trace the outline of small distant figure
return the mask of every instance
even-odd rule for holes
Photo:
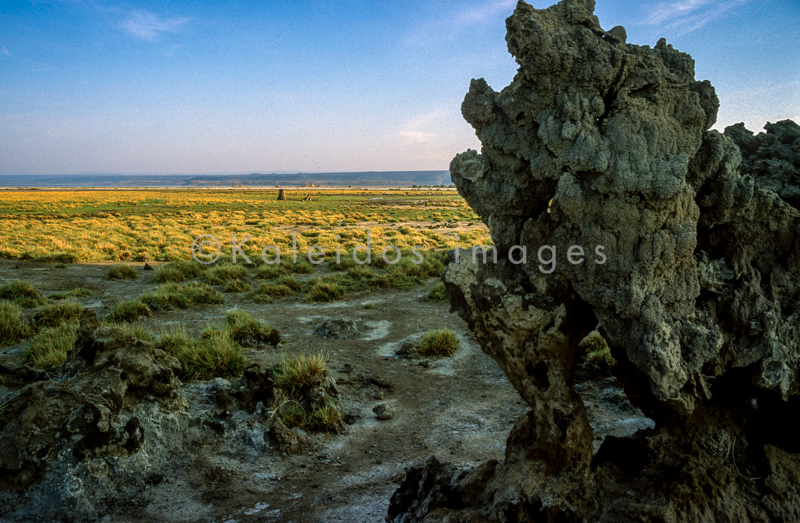
[[[285,194],[285,190],[283,189],[279,189],[277,199],[278,201],[282,201],[286,199]]]
[[[311,201],[311,195],[309,195],[305,196],[305,197],[300,200],[302,201]]]

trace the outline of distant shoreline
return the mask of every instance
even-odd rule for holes
[[[405,191],[456,191],[456,187],[416,187],[395,185],[388,186],[360,186],[356,187],[340,186],[309,187],[297,186],[128,186],[124,187],[108,186],[93,187],[89,186],[55,186],[49,187],[29,186],[0,186],[0,192],[38,191],[45,192],[72,191],[145,191],[156,190],[203,191],[226,190],[261,191],[275,191],[279,189],[290,191],[328,191],[332,190],[341,191],[345,190],[356,191],[388,191],[392,190]]]
[[[102,188],[207,188],[211,189],[228,188],[300,188],[307,189],[373,187],[389,188],[394,187],[408,188],[414,186],[449,186],[452,182],[448,171],[370,171],[360,172],[301,173],[290,174],[282,173],[219,174],[140,175],[0,175],[0,187],[11,188],[64,188],[69,187]]]

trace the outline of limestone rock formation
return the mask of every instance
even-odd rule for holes
[[[0,488],[25,488],[40,477],[48,466],[65,456],[77,462],[86,461],[98,456],[127,456],[136,452],[144,440],[139,418],[131,412],[134,406],[144,399],[157,403],[165,410],[177,410],[181,405],[178,375],[180,365],[177,360],[147,343],[136,340],[118,329],[100,326],[94,309],[86,308],[83,313],[75,346],[62,366],[60,379],[56,381],[37,381],[21,389],[10,402],[0,422],[0,472]]]
[[[755,135],[744,127],[742,122],[726,128],[724,134],[734,142],[741,150],[743,159],[739,169],[741,173],[751,175],[761,188],[774,191],[795,208],[800,208],[800,126],[789,119],[773,123],[768,123],[765,127],[767,132]]]
[[[505,460],[465,472],[431,461],[409,472],[391,501],[390,521],[787,521],[800,519],[800,431],[787,421],[800,416],[800,311],[800,249],[793,166],[797,126],[783,121],[768,129],[767,138],[711,131],[720,105],[711,83],[694,79],[694,60],[660,39],[654,48],[625,43],[625,29],[602,30],[591,0],[566,0],[540,11],[521,1],[507,21],[507,45],[520,67],[512,83],[497,93],[482,79],[472,81],[461,111],[482,142],[482,154],[470,150],[455,157],[450,166],[453,183],[490,229],[500,262],[484,263],[463,251],[442,276],[453,306],[532,409],[516,423],[508,439]],[[607,340],[619,364],[614,371],[632,402],[657,424],[625,441],[608,437],[595,456],[584,406],[573,388],[577,343],[596,326]],[[753,177],[737,170],[743,155],[733,140],[742,143]],[[758,178],[765,171],[782,185]]]

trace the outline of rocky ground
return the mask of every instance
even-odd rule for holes
[[[506,437],[516,419],[528,410],[497,365],[482,352],[462,320],[448,312],[449,304],[423,300],[435,280],[410,291],[382,291],[349,296],[346,300],[329,304],[308,304],[292,298],[257,305],[242,295],[228,294],[226,304],[159,313],[142,325],[156,332],[180,321],[196,334],[209,324],[217,323],[228,309],[243,309],[280,330],[284,341],[276,348],[248,349],[248,359],[266,369],[286,356],[316,349],[326,352],[348,425],[341,434],[309,434],[297,429],[288,435],[271,428],[273,416],[263,405],[254,407],[240,398],[254,380],[219,380],[178,385],[173,399],[134,396],[137,402],[123,405],[113,422],[121,432],[126,419],[137,417],[139,426],[124,443],[107,442],[76,459],[74,438],[60,443],[74,452],[70,457],[63,450],[47,462],[44,474],[22,491],[9,487],[0,494],[0,521],[214,521],[383,522],[390,499],[408,467],[433,455],[464,469],[492,459],[503,460]],[[0,284],[15,279],[29,280],[46,295],[85,286],[95,294],[80,301],[102,318],[115,301],[136,296],[152,288],[152,272],[139,269],[141,278],[130,282],[107,280],[105,264],[77,264],[58,269],[52,265],[1,261]],[[612,378],[579,386],[595,430],[595,451],[606,434],[622,437],[653,424],[632,407]],[[452,359],[405,359],[395,354],[425,331],[446,326],[456,332],[462,346]],[[4,398],[35,377],[8,371],[23,361],[24,343],[0,349]],[[351,321],[338,338],[317,330],[322,324],[337,320]],[[87,392],[105,377],[76,373],[74,379],[86,379]],[[38,382],[49,402],[56,402],[54,384]],[[373,408],[386,404],[390,419],[380,420]],[[299,445],[293,451],[284,444],[287,437]],[[24,445],[34,438],[37,430],[28,430]],[[129,446],[135,435],[138,446]],[[46,420],[39,431],[46,434]]]

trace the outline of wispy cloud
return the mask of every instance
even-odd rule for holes
[[[13,57],[13,56],[6,46],[2,46],[4,47],[0,47],[0,54],[1,54],[8,57]]]
[[[683,35],[698,29],[719,18],[732,9],[747,4],[751,0],[679,0],[681,1],[655,4],[642,21],[643,25],[660,25],[671,31],[680,31],[678,35]]]
[[[480,6],[465,10],[457,15],[454,21],[458,26],[466,26],[484,22],[502,14],[507,15],[512,12],[516,4],[516,0],[494,0],[496,1]]]
[[[438,40],[446,40],[465,33],[471,28],[488,23],[495,23],[498,17],[507,17],[512,13],[516,4],[516,0],[495,0],[490,2],[483,2],[473,7],[454,9],[439,17],[430,19],[420,23],[414,27],[402,38],[405,44],[415,47],[425,47]]]
[[[165,18],[155,14],[145,11],[135,11],[126,19],[119,26],[130,35],[134,37],[149,41],[154,41],[161,34],[167,32],[176,32],[191,19],[187,17],[177,17]]]
[[[408,143],[414,144],[421,143],[428,143],[436,141],[439,137],[439,133],[435,130],[440,127],[441,120],[448,115],[448,111],[441,110],[426,113],[416,116],[405,123],[398,133]]]

